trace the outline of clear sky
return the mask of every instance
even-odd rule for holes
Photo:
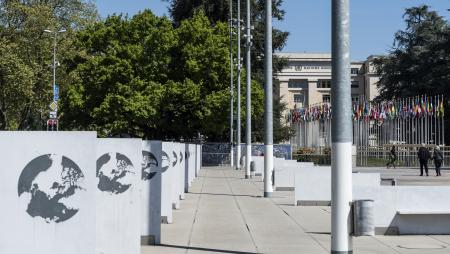
[[[392,44],[394,33],[400,29],[404,28],[402,17],[405,8],[425,4],[429,5],[441,15],[450,21],[450,0],[351,0],[351,54],[353,60],[363,60],[370,55],[385,54]],[[287,44],[282,52],[330,52],[331,44],[330,40],[331,34],[330,28],[331,24],[331,0],[284,0],[283,8],[286,12],[285,21],[273,23],[279,29],[290,32]],[[127,13],[131,16],[141,10],[148,8],[158,15],[167,15],[167,2],[160,0],[96,0],[101,17],[105,17],[109,14],[116,13]]]

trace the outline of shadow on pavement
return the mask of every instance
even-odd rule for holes
[[[245,252],[228,250],[224,250],[207,248],[195,247],[182,246],[174,245],[162,244],[158,246],[173,248],[176,248],[188,250],[206,251],[209,252],[225,253],[234,254],[257,254],[259,253],[251,252]]]

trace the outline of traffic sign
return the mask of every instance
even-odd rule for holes
[[[54,101],[58,101],[59,99],[59,85],[55,84],[54,87],[54,92],[53,90],[54,97]]]
[[[53,101],[49,106],[49,108],[53,111],[57,111],[58,109],[58,105],[56,101]]]
[[[52,119],[56,119],[57,117],[57,111],[51,111],[50,114],[49,118]]]

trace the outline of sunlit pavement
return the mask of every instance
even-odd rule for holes
[[[294,206],[294,193],[290,191],[274,192],[274,197],[270,199],[262,198],[263,188],[262,181],[260,177],[249,180],[244,179],[244,171],[238,171],[224,167],[202,168],[199,177],[195,180],[186,197],[181,203],[181,210],[174,210],[174,224],[162,225],[162,246],[143,246],[141,254],[155,253],[168,254],[187,253],[192,254],[221,253],[239,254],[246,253],[275,253],[279,254],[298,253],[312,254],[319,253],[330,253],[330,207],[304,207]],[[450,236],[378,236],[354,238],[354,253],[450,253]],[[412,169],[401,169],[395,174],[417,181],[418,170]],[[450,178],[448,171],[444,171],[445,176],[442,180]],[[358,169],[362,171],[373,171],[373,169]]]

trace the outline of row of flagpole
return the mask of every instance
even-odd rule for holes
[[[422,118],[432,116],[437,118],[444,117],[444,99],[443,95],[429,96],[423,95],[420,96],[405,98],[382,102],[372,102],[368,100],[357,98],[359,99],[352,104],[353,118],[355,120],[371,120],[384,121],[389,119],[404,118]],[[293,123],[300,121],[313,121],[326,119],[330,119],[332,116],[332,109],[330,103],[317,103],[304,108],[294,109],[288,112],[287,118],[288,122]]]
[[[409,98],[404,98],[386,102],[370,102],[361,97],[355,99],[353,105],[353,144],[358,148],[358,164],[365,166],[370,158],[380,158],[387,159],[389,149],[395,145],[397,150],[399,159],[407,166],[416,165],[415,150],[420,144],[445,146],[444,139],[445,135],[444,120],[444,96],[417,96]],[[329,103],[312,104],[305,108],[292,110],[287,118],[296,131],[296,135],[291,141],[297,148],[304,147],[330,147],[332,110]]]

